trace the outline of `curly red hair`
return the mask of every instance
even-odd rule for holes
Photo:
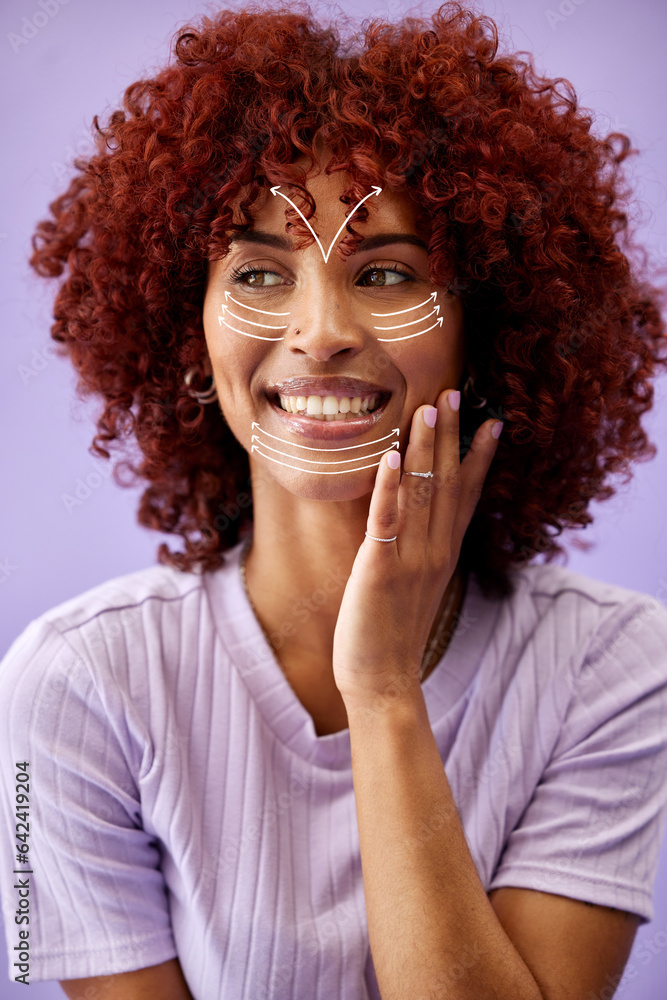
[[[461,450],[467,451],[477,426],[494,414],[506,425],[460,556],[487,595],[505,596],[513,590],[508,570],[542,552],[548,562],[563,551],[554,538],[565,529],[590,524],[589,503],[615,494],[608,477],[656,454],[639,421],[653,403],[652,377],[665,365],[664,291],[646,281],[646,263],[630,262],[637,248],[628,236],[627,197],[619,166],[633,150],[624,134],[596,137],[569,81],[536,76],[531,55],[499,55],[496,24],[456,3],[445,3],[429,18],[367,23],[356,39],[315,23],[310,7],[227,9],[176,32],[173,63],[130,86],[103,129],[95,116],[97,154],[74,161],[78,172],[36,229],[30,265],[43,277],[66,275],[58,290],[51,333],[78,370],[78,395],[96,394],[104,403],[90,453],[110,458],[106,444],[134,436],[141,460],[117,462],[114,478],[121,485],[121,465],[147,483],[137,516],[143,526],[183,536],[185,553],[159,546],[158,561],[188,571],[217,569],[226,551],[252,528],[252,498],[247,454],[222,420],[218,406],[201,406],[188,393],[184,372],[207,357],[201,317],[208,259],[225,255],[234,231],[252,224],[251,205],[267,182],[295,184],[310,201],[294,161],[323,142],[333,151],[331,163],[349,171],[357,201],[374,183],[406,192],[422,207],[420,221],[428,233],[431,280],[451,286],[463,304],[467,349],[485,407],[461,411]],[[231,202],[244,190],[243,224],[234,223]]]

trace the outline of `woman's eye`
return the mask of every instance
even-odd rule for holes
[[[373,267],[364,272],[357,281],[363,287],[382,287],[414,281],[412,276],[395,268],[385,267]],[[242,271],[238,270],[232,271],[230,277],[233,282],[242,284],[246,287],[272,287],[284,284],[284,280],[280,274],[263,268]]]
[[[392,285],[413,280],[410,276],[393,269],[383,268],[372,268],[360,276],[360,282],[365,283],[367,287]]]
[[[282,280],[280,276],[275,272],[259,270],[245,271],[236,278],[241,283],[251,287],[265,287],[280,284]]]

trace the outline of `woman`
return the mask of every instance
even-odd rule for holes
[[[639,923],[649,920],[666,795],[667,615],[659,600],[530,559],[562,552],[548,529],[586,525],[589,500],[612,495],[605,478],[652,448],[640,426],[665,341],[659,292],[632,270],[615,237],[628,223],[618,204],[619,166],[629,151],[590,135],[590,119],[516,57],[499,56],[493,23],[448,3],[427,23],[375,24],[354,52],[305,14],[228,10],[178,34],[173,65],[132,87],[100,136],[98,148],[38,230],[31,265],[44,276],[68,274],[57,296],[53,335],[78,368],[81,389],[104,397],[95,448],[133,434],[143,455],[133,474],[150,482],[139,509],[139,523],[184,537],[184,553],[159,548],[160,565],[109,582],[40,616],[19,636],[2,663],[4,755],[35,781],[28,878],[33,916],[28,938],[8,939],[10,964],[29,949],[32,979],[58,978],[70,998],[96,989],[108,997],[583,997],[618,984]],[[13,785],[4,807],[13,835]]]

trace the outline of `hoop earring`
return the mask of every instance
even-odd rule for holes
[[[217,398],[217,390],[211,374],[211,384],[209,388],[202,391],[198,391],[191,388],[188,388],[188,394],[201,404],[204,405],[214,402]],[[197,366],[192,366],[186,373],[184,377],[184,384],[189,387],[191,386],[192,380],[198,372]]]
[[[471,408],[476,409],[483,408],[487,403],[487,399],[479,396],[474,389],[474,380],[472,376],[469,376],[463,388],[463,394],[467,404]],[[478,402],[472,402],[471,395],[477,398]]]

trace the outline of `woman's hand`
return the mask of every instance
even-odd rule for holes
[[[472,517],[498,443],[491,433],[495,419],[481,425],[463,462],[459,462],[459,414],[448,405],[453,390],[443,391],[437,399],[437,425],[431,429],[423,418],[435,408],[421,405],[414,413],[404,465],[405,471],[435,473],[432,479],[401,475],[403,470],[390,468],[387,457],[399,454],[395,450],[382,456],[371,499],[367,527],[367,534],[382,538],[397,536],[395,541],[381,542],[365,537],[356,557],[342,599],[334,635],[333,650],[333,677],[347,707],[374,707],[380,701],[418,690],[422,659],[433,623],[447,586],[456,568],[463,538]]]

